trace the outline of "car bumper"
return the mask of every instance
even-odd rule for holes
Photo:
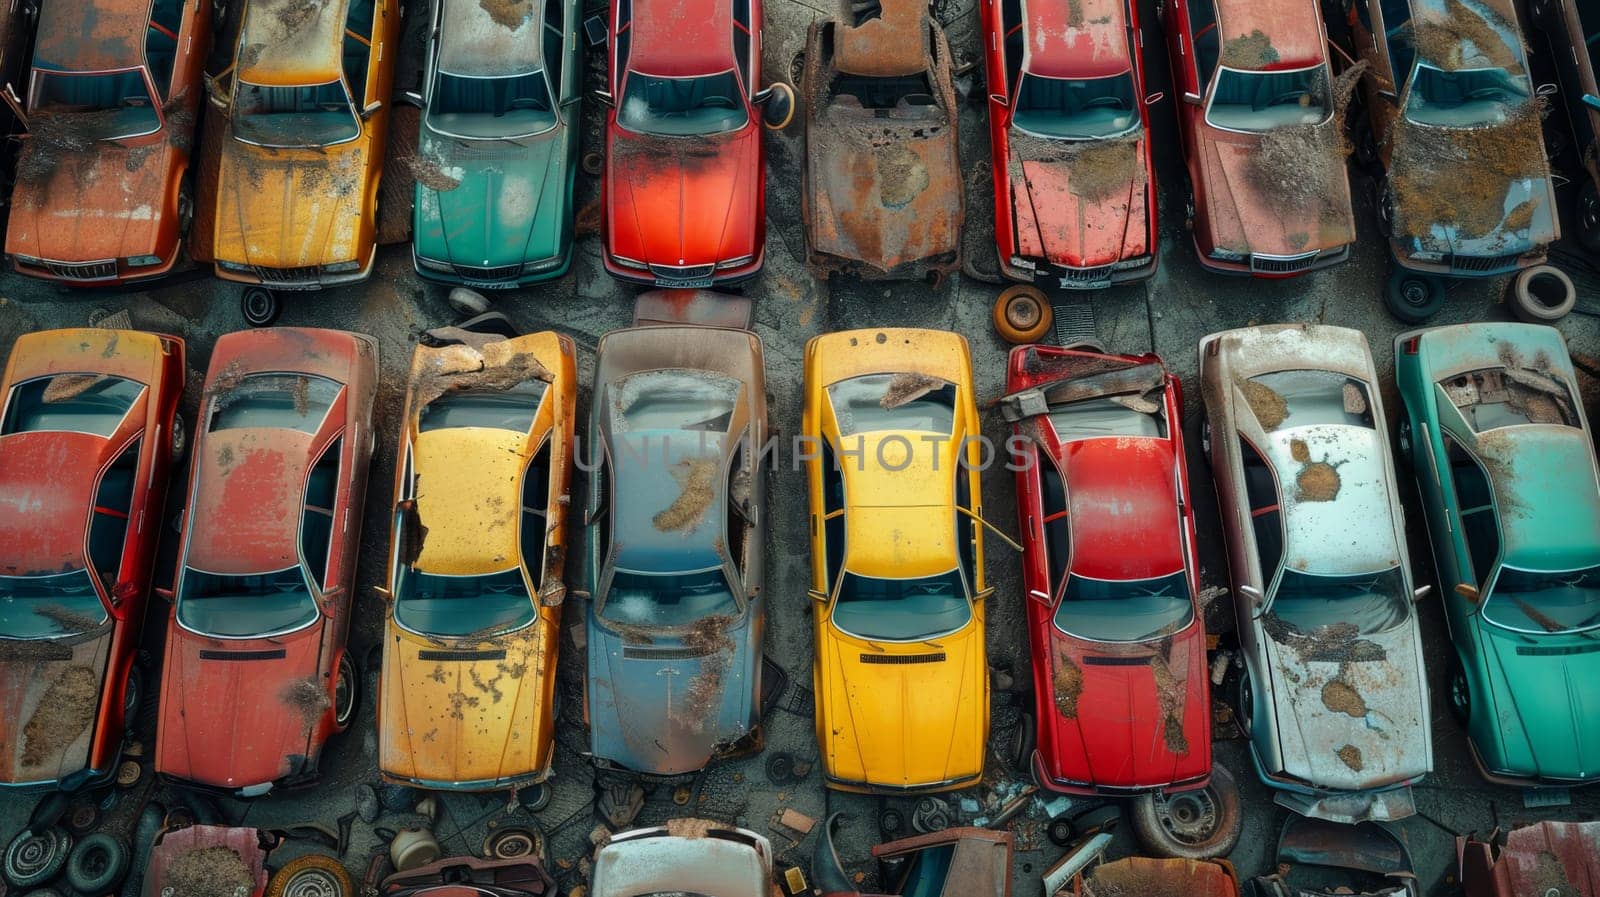
[[[1585,787],[1600,783],[1600,770],[1594,777],[1581,779],[1549,777],[1525,774],[1515,770],[1492,771],[1484,761],[1475,742],[1469,739],[1468,744],[1474,765],[1481,776],[1487,781],[1494,784],[1525,789],[1538,788],[1562,788]]]
[[[1531,266],[1544,263],[1548,255],[1548,247],[1542,245],[1533,250],[1521,254],[1485,257],[1475,256],[1457,256],[1450,260],[1436,261],[1425,261],[1416,259],[1404,253],[1398,243],[1391,241],[1390,246],[1392,257],[1397,265],[1408,270],[1445,277],[1468,278],[1492,277],[1512,273]]]
[[[1322,251],[1308,262],[1292,270],[1267,270],[1262,266],[1274,261],[1283,261],[1274,257],[1258,256],[1254,262],[1250,258],[1240,261],[1218,259],[1208,256],[1196,239],[1193,243],[1197,257],[1202,267],[1211,272],[1225,275],[1275,280],[1296,277],[1340,264],[1348,260],[1352,253],[1352,244],[1344,244],[1334,249]]]
[[[523,787],[544,782],[550,777],[550,767],[528,773],[489,779],[462,781],[441,780],[395,775],[387,771],[380,770],[381,779],[387,783],[398,784],[430,790],[461,792],[491,792]]]
[[[10,257],[13,271],[24,276],[79,288],[98,288],[133,285],[157,280],[171,273],[181,255],[181,244],[175,247],[171,255],[158,265],[131,267],[123,260],[107,260],[99,263],[65,262],[41,259],[38,264],[22,262],[15,256]],[[104,276],[78,276],[67,272],[72,269],[108,263],[113,266],[115,272]]]
[[[1209,771],[1199,776],[1175,782],[1152,782],[1126,786],[1107,786],[1056,778],[1044,769],[1041,751],[1035,750],[1032,756],[1031,764],[1034,781],[1044,790],[1056,793],[1081,796],[1123,797],[1158,791],[1172,793],[1189,791],[1205,787],[1210,781]]]
[[[975,774],[934,782],[903,785],[893,785],[846,779],[829,774],[824,775],[824,782],[827,787],[843,792],[873,794],[899,794],[906,795],[936,793],[957,790],[978,784],[982,779],[981,771]]]
[[[757,276],[764,264],[764,249],[751,261],[735,268],[715,270],[708,276],[678,278],[669,276],[659,276],[653,271],[618,265],[609,251],[603,251],[602,256],[604,266],[608,274],[623,282],[669,289],[706,289],[721,286],[733,286]]]
[[[513,277],[501,278],[476,278],[462,274],[459,269],[452,267],[452,271],[443,271],[420,265],[414,245],[412,249],[413,270],[420,278],[434,283],[488,290],[510,290],[529,286],[561,278],[571,269],[572,249],[570,243],[562,255],[553,261],[549,267],[529,272],[525,271]]]
[[[295,291],[313,291],[362,282],[370,277],[376,257],[376,247],[372,248],[364,264],[356,271],[332,274],[310,268],[294,269],[277,269],[260,266],[249,272],[227,270],[219,263],[214,265],[214,272],[219,279],[240,283],[262,286],[272,290]],[[270,270],[278,273],[264,276],[258,273],[263,270]]]
[[[1072,291],[1092,291],[1142,281],[1151,278],[1158,267],[1155,254],[1138,258],[1140,263],[1134,267],[1117,268],[1115,263],[1091,268],[1073,268],[1033,259],[1035,267],[1031,270],[1014,266],[1004,259],[1001,263],[1002,273],[1010,279],[1035,284],[1044,288]]]

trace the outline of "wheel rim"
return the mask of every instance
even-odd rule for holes
[[[86,852],[80,863],[83,872],[93,879],[100,879],[112,866],[112,857],[107,850],[97,847],[93,847]]]
[[[342,728],[348,724],[352,715],[354,702],[355,686],[349,660],[345,658],[341,658],[338,670],[338,678],[336,682],[335,693],[336,724]]]
[[[1251,722],[1253,711],[1253,692],[1247,671],[1242,673],[1239,689],[1239,701],[1238,714],[1241,727],[1248,737],[1251,729]]]
[[[58,839],[48,832],[40,835],[29,835],[14,846],[7,856],[8,875],[12,878],[24,878],[36,875],[45,870],[55,861],[60,849]]]
[[[1457,712],[1465,719],[1468,714],[1470,703],[1465,675],[1459,671],[1452,674],[1450,681],[1450,699]]]
[[[1407,306],[1414,308],[1421,308],[1428,304],[1430,290],[1425,282],[1414,278],[1408,278],[1402,282],[1399,293],[1402,300]]]
[[[1580,211],[1580,224],[1584,230],[1600,230],[1600,191],[1585,191],[1582,196]]]
[[[1214,836],[1218,826],[1219,818],[1215,797],[1209,787],[1164,797],[1156,797],[1157,815],[1164,830],[1177,842],[1191,846],[1203,844]]]
[[[1026,331],[1036,326],[1042,318],[1042,311],[1037,302],[1030,296],[1016,296],[1008,303],[1005,314],[1008,323],[1016,329]]]
[[[181,455],[186,447],[186,429],[181,417],[176,415],[173,418],[170,453],[173,456]]]
[[[1411,450],[1411,434],[1409,420],[1403,418],[1400,423],[1397,440],[1399,449],[1404,453],[1408,454]]]
[[[271,297],[263,291],[250,291],[245,297],[245,306],[248,318],[253,321],[263,321],[270,315],[271,307]]]
[[[308,869],[294,876],[282,891],[283,897],[345,897],[339,883],[330,872],[319,869]]]
[[[124,707],[125,725],[131,725],[136,714],[141,697],[139,693],[141,688],[138,672],[131,672],[125,692]]]
[[[508,832],[497,838],[493,846],[493,855],[501,859],[508,859],[526,857],[533,854],[536,846],[532,835],[524,832]]]

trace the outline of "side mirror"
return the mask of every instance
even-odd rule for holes
[[[1585,94],[1582,98],[1583,103],[1597,110],[1600,110],[1600,97],[1592,94]]]
[[[593,95],[596,102],[605,107],[613,107],[615,103],[613,96],[609,91],[595,91]]]
[[[381,586],[374,586],[374,591],[386,602],[393,600],[393,594],[387,587]]]
[[[995,592],[995,588],[991,586],[981,590],[974,595],[974,600],[978,602],[983,602],[988,600]]]
[[[424,99],[420,91],[410,90],[399,92],[396,96],[397,102],[401,102],[419,108],[423,108],[425,104]]]
[[[1548,98],[1554,96],[1558,93],[1558,88],[1556,84],[1552,83],[1539,84],[1535,91],[1537,96]]]
[[[789,85],[783,82],[775,82],[755,95],[754,102],[763,106],[763,124],[770,130],[780,130],[788,126],[794,116],[796,105],[794,91]]]
[[[557,577],[540,590],[538,596],[540,605],[546,607],[558,607],[563,604],[567,594],[567,590],[563,582]]]
[[[137,597],[139,592],[138,586],[130,581],[119,582],[112,590],[111,595],[112,602],[114,606],[133,599]]]
[[[1144,103],[1148,106],[1152,106],[1164,100],[1165,96],[1164,92],[1157,91],[1147,95],[1144,99]]]
[[[1008,98],[1004,95],[996,93],[991,93],[989,96],[989,100],[994,103],[1003,107],[1008,107],[1009,103]]]
[[[345,594],[344,586],[340,585],[336,585],[322,592],[323,602],[323,611],[326,616],[332,617],[336,603],[343,599]]]
[[[1051,598],[1048,594],[1041,590],[1035,589],[1029,589],[1028,596],[1032,599],[1038,601],[1047,606],[1051,604]]]
[[[1424,585],[1414,589],[1413,594],[1414,601],[1419,602],[1431,595],[1432,591],[1431,585]]]
[[[0,91],[0,97],[10,109],[17,120],[27,127],[27,117],[20,98],[12,84],[6,83]]]
[[[1238,587],[1237,591],[1248,600],[1251,606],[1252,619],[1259,618],[1265,611],[1264,595],[1260,589],[1253,585],[1243,584]]]
[[[1010,547],[1019,553],[1023,551],[1022,545],[1000,530],[981,516],[970,509],[957,505],[957,511],[984,527]]]
[[[222,109],[227,109],[230,105],[230,98],[226,89],[222,82],[222,77],[205,74],[203,80],[208,99],[211,104]]]
[[[827,603],[828,597],[826,593],[816,589],[808,589],[808,594],[811,599],[820,603]]]
[[[381,100],[375,100],[365,106],[361,111],[360,116],[363,121],[368,120],[376,113],[383,108],[383,104]]]
[[[1202,102],[1202,97],[1194,94],[1184,93],[1182,96],[1183,101],[1192,105],[1200,105]]]
[[[1454,592],[1476,606],[1479,602],[1480,598],[1480,594],[1478,588],[1468,583],[1461,583],[1454,587]]]
[[[175,600],[175,594],[172,589],[163,587],[155,587],[153,590],[157,596],[170,603]]]

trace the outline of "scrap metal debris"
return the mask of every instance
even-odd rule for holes
[[[551,382],[555,376],[530,352],[516,350],[508,340],[495,340],[477,347],[457,344],[426,350],[423,365],[413,374],[411,387],[414,398],[414,409],[420,409],[448,392],[471,389],[498,392],[505,391],[530,380]]]
[[[244,897],[254,890],[255,880],[249,867],[237,851],[225,846],[212,846],[187,851],[174,858],[164,866],[158,893],[166,897]]]

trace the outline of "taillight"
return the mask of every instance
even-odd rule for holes
[[[1404,342],[1403,347],[1404,353],[1408,355],[1416,355],[1418,352],[1418,348],[1420,340],[1420,336],[1413,336]]]

